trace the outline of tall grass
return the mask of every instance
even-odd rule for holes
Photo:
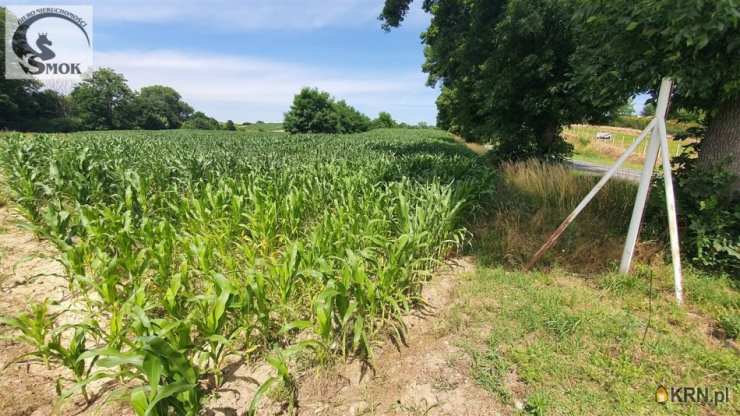
[[[490,263],[503,263],[513,266],[520,266],[528,260],[552,232],[594,186],[599,178],[575,173],[564,165],[532,161],[504,164],[501,168],[501,179],[490,216],[478,226],[479,251],[483,260]],[[543,258],[541,265],[556,265],[580,272],[605,270],[619,255],[630,216],[636,188],[634,184],[618,180],[614,180],[607,184],[564,234],[558,244]],[[649,250],[649,243],[641,248]]]
[[[113,381],[128,390],[131,406],[138,415],[198,414],[202,397],[223,382],[223,369],[228,356],[238,355],[247,360],[266,356],[284,382],[290,384],[286,361],[296,349],[371,358],[376,335],[383,329],[403,333],[402,315],[417,303],[422,283],[440,260],[460,247],[468,235],[462,224],[462,213],[477,209],[480,189],[488,184],[488,175],[474,156],[449,140],[444,132],[387,130],[348,136],[259,134],[211,132],[119,132],[7,138],[1,147],[0,164],[15,203],[38,232],[59,248],[70,288],[80,302],[85,318],[61,327],[45,308],[33,307],[34,314],[4,320],[8,324],[33,317],[42,329],[30,339],[43,360],[75,370],[75,382],[60,382],[60,397],[69,397],[99,378]],[[56,334],[74,334],[74,344],[65,349],[52,347]],[[20,334],[24,328],[11,324],[8,329]]]

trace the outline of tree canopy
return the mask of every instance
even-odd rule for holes
[[[193,112],[193,108],[183,101],[179,93],[170,87],[155,85],[141,88],[135,100],[137,116],[137,124],[144,129],[178,129],[182,124]]]
[[[355,109],[344,101],[337,102],[327,93],[314,88],[303,88],[294,98],[291,108],[285,115],[283,124],[286,131],[293,133],[352,133],[366,131],[371,127],[369,118]]]
[[[676,81],[673,106],[691,110],[690,112],[706,114],[707,130],[699,151],[699,161],[704,168],[727,166],[733,174],[740,177],[740,8],[735,0],[579,0],[575,20],[581,42],[575,57],[578,79],[592,86],[589,96],[595,101],[633,92],[655,90],[662,77],[669,77]],[[740,180],[735,187],[740,189]]]
[[[198,111],[190,116],[182,125],[182,129],[191,129],[214,130],[219,130],[221,127],[217,120],[208,116],[202,112]]]
[[[129,128],[133,125],[132,118],[134,111],[134,92],[130,89],[124,76],[108,68],[102,68],[90,74],[92,75],[78,84],[71,93],[71,98],[75,114],[81,121],[84,130],[93,130],[124,129]]]
[[[656,91],[662,77],[670,77],[676,81],[674,105],[695,114],[706,114],[707,132],[699,153],[699,161],[708,167],[729,159],[730,170],[740,175],[740,11],[735,0],[424,0],[422,8],[433,15],[430,27],[422,34],[426,58],[423,68],[429,75],[429,85],[441,84],[442,91],[438,99],[438,125],[458,132],[468,138],[496,139],[517,155],[545,155],[558,147],[558,126],[578,121],[598,120],[618,112],[618,107],[634,94]],[[413,0],[386,0],[381,19],[386,30],[402,24]]]
[[[390,113],[386,112],[380,112],[377,118],[372,121],[372,128],[393,128],[398,126],[398,124],[392,117]]]
[[[721,102],[740,94],[740,10],[735,0],[577,0],[575,23],[580,41],[576,57],[578,77],[593,86],[591,99],[595,100],[613,95],[650,90],[655,90],[663,77],[672,77],[676,82],[674,101],[683,106],[706,108],[715,107]]]
[[[625,102],[626,96],[603,101],[597,105],[582,98],[583,87],[577,81],[571,58],[576,49],[576,34],[571,25],[574,3],[564,0],[425,0],[422,7],[433,16],[430,26],[422,35],[426,59],[422,69],[429,74],[428,85],[441,85],[442,93],[437,101],[439,112],[438,125],[452,128],[466,138],[493,141],[512,158],[562,154],[566,149],[560,135],[561,125],[594,119]],[[399,25],[407,13],[410,0],[387,0],[381,17],[386,28]]]

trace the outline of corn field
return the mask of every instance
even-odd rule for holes
[[[222,383],[225,360],[237,356],[247,361],[266,359],[277,371],[258,391],[253,403],[276,382],[291,387],[291,359],[298,353],[318,358],[355,356],[372,361],[373,344],[384,334],[404,335],[403,315],[419,304],[421,286],[442,259],[462,247],[468,236],[462,220],[478,210],[491,180],[479,159],[435,130],[381,130],[357,135],[297,135],[185,131],[159,132],[96,132],[65,135],[6,136],[0,139],[0,167],[13,201],[37,234],[56,245],[75,304],[74,322],[61,324],[60,312],[43,301],[14,316],[2,317],[3,331],[30,345],[33,351],[21,358],[67,368],[74,377],[57,380],[60,403],[72,396],[89,396],[87,386],[98,380],[115,381],[137,415],[198,414],[204,398]]]

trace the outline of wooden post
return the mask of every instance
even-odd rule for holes
[[[621,156],[594,187],[578,205],[574,210],[560,225],[552,234],[545,243],[534,255],[525,267],[525,270],[530,270],[546,251],[555,244],[560,236],[565,230],[569,224],[573,221],[588,204],[608,181],[617,171],[640,144],[654,127],[656,123],[653,119],[639,136]]]
[[[663,168],[673,268],[676,300],[680,305],[683,301],[682,274],[680,260],[680,251],[675,199],[670,161],[670,150],[668,145],[665,119],[668,109],[673,84],[670,79],[664,78],[661,84],[656,115],[633,143],[620,157],[601,179],[551,235],[543,245],[533,256],[527,264],[525,270],[531,269],[547,250],[553,246],[568,226],[581,212],[642,142],[650,132],[652,137],[643,149],[647,153],[640,180],[634,208],[620,265],[620,272],[628,273],[632,261],[652,177],[657,159],[660,153]]]
[[[651,140],[646,146],[647,150],[639,185],[626,240],[620,264],[620,273],[628,273],[630,268],[636,245],[652,178],[659,149],[661,145],[658,129],[653,127]],[[672,84],[670,80],[664,79],[661,85],[658,102],[655,121],[665,117],[667,111]]]
[[[682,272],[680,258],[680,250],[675,199],[672,177],[672,170],[670,162],[670,152],[668,146],[666,127],[664,119],[658,119],[658,125],[659,135],[663,149],[662,154],[664,181],[668,219],[671,248],[673,272],[674,272],[674,284],[676,300],[680,305],[683,301]]]

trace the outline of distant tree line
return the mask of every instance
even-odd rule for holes
[[[154,130],[186,128],[197,129],[222,129],[220,122],[200,112],[194,112],[192,107],[184,101],[179,93],[171,87],[156,85],[144,87],[137,91],[131,90],[123,76],[108,68],[103,68],[94,72],[76,86],[68,96],[44,88],[42,83],[32,80],[0,80],[0,129],[49,132],[64,132],[85,130],[138,129]],[[223,128],[235,129],[234,125],[227,122]]]
[[[327,92],[321,91],[315,88],[303,88],[294,98],[290,109],[285,115],[283,125],[284,130],[291,133],[326,133],[343,134],[363,132],[373,129],[384,128],[425,128],[430,127],[423,121],[416,126],[396,122],[388,112],[380,112],[377,118],[372,120],[348,104],[343,100],[337,101]]]

